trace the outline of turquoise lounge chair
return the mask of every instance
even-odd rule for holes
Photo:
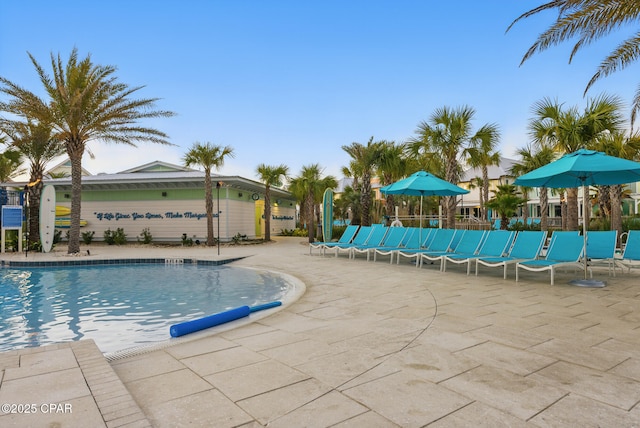
[[[446,263],[451,262],[457,264],[467,264],[467,275],[470,275],[471,262],[477,258],[488,257],[501,257],[507,254],[516,232],[504,230],[492,230],[487,233],[479,250],[474,254],[468,254],[458,253],[457,248],[454,253],[443,256],[442,261],[442,272],[446,271]]]
[[[557,233],[551,244],[544,259],[533,259],[516,263],[516,283],[519,279],[519,269],[523,269],[535,272],[550,271],[550,275],[551,285],[554,285],[555,270],[561,267],[566,267],[571,266],[580,269],[584,269],[584,265],[579,261],[583,256],[585,248],[583,237],[577,234],[563,233]]]
[[[355,236],[358,230],[359,226],[355,225],[349,225],[345,230],[342,235],[337,242],[323,242],[311,243],[309,250],[311,255],[313,249],[317,249],[320,251],[324,251],[327,247],[337,243],[340,244],[347,244],[351,242]]]
[[[592,231],[588,232],[587,237],[586,255],[588,264],[591,266],[598,264],[607,264],[609,276],[613,275],[615,278],[615,252],[617,240],[617,230],[611,231]]]
[[[407,240],[406,244],[398,248],[391,250],[390,255],[390,263],[393,263],[394,255],[397,255],[397,264],[399,264],[401,252],[406,252],[406,257],[410,258],[415,256],[409,254],[427,246],[431,241],[435,235],[438,229],[429,228],[420,230],[420,228],[415,228],[413,235]],[[382,251],[380,255],[385,255]],[[375,261],[375,254],[374,259]]]
[[[374,261],[377,261],[377,256],[378,254],[382,256],[389,255],[391,264],[393,261],[393,256],[394,252],[404,249],[413,247],[417,248],[420,244],[420,233],[419,228],[413,227],[409,227],[403,237],[399,244],[394,247],[387,245],[373,249]]]
[[[631,268],[640,266],[640,230],[629,230],[626,242],[622,256],[621,260],[616,260],[617,264],[622,267],[626,267],[630,273]]]
[[[370,255],[375,249],[380,248],[394,248],[399,246],[407,232],[407,228],[401,227],[390,227],[381,242],[375,243],[358,246],[352,248],[352,257],[354,258],[357,253],[367,253],[367,261],[371,260],[370,259]]]
[[[454,238],[458,231],[454,229],[433,229],[433,231],[418,249],[404,249],[397,252],[397,263],[399,264],[401,255],[403,257],[416,259],[416,267],[420,267],[420,261],[421,253],[425,251],[447,251],[452,245]]]
[[[485,233],[483,230],[464,230],[466,231],[461,231],[462,233],[457,243],[452,243],[449,249],[442,251],[427,251],[421,252],[420,263],[421,267],[425,259],[434,262],[440,259],[440,269],[442,272],[443,266],[443,258],[451,253],[468,254],[476,254],[483,240]]]
[[[354,249],[367,246],[379,246],[384,239],[387,233],[389,228],[384,226],[372,226],[372,230],[366,240],[362,243],[353,243],[349,245],[340,246],[336,248],[336,258],[340,252],[344,252],[348,253],[349,258],[354,258]]]
[[[546,239],[547,233],[543,231],[522,231],[517,233],[515,240],[507,256],[499,257],[480,257],[475,259],[476,263],[475,271],[476,277],[478,274],[478,268],[480,264],[488,267],[503,267],[503,279],[507,279],[507,269],[508,265],[517,263],[517,262],[536,258],[540,252]]]
[[[331,249],[335,251],[335,256],[338,257],[338,249],[343,248],[347,248],[352,245],[361,245],[365,244],[367,240],[373,229],[371,226],[361,226],[355,236],[351,242],[343,243],[338,242],[334,243],[326,243],[323,249],[323,256],[326,252],[326,250]]]

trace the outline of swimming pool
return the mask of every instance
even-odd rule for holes
[[[0,269],[0,351],[39,346],[52,343],[92,338],[103,352],[108,353],[169,339],[169,327],[174,324],[244,305],[251,306],[282,299],[292,287],[290,283],[276,273],[226,266],[205,266],[194,264],[125,264],[117,265]]]

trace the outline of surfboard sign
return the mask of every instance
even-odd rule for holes
[[[56,217],[60,217],[69,216],[71,212],[71,209],[68,207],[59,205],[55,207]]]
[[[333,206],[334,194],[331,189],[326,189],[323,196],[323,229],[322,227],[323,234],[323,238],[324,242],[330,242],[332,238],[333,220]]]
[[[42,190],[40,203],[39,218],[39,226],[40,238],[42,246],[42,251],[46,253],[50,252],[53,246],[56,215],[56,202],[55,189],[53,185],[45,185]]]

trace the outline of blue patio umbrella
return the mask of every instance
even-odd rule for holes
[[[514,185],[528,187],[571,188],[593,185],[613,185],[630,183],[640,181],[640,163],[612,156],[596,151],[583,149],[567,154],[553,162],[521,176],[515,180]],[[599,287],[605,286],[601,281],[587,281],[587,266],[585,262],[584,280],[572,281],[572,284],[584,286]],[[587,224],[583,221],[583,233],[586,250],[587,236]],[[583,196],[583,213],[588,209],[587,198]]]
[[[398,181],[390,185],[380,188],[381,192],[387,194],[396,194],[412,196],[420,196],[420,241],[422,241],[422,198],[425,196],[455,196],[469,193],[469,190],[464,189],[447,181],[441,179],[434,175],[424,171],[419,171],[406,178]]]

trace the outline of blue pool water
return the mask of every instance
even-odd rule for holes
[[[103,352],[108,353],[168,339],[170,325],[244,305],[252,306],[281,299],[291,286],[281,277],[272,273],[225,266],[142,264],[131,265],[54,267],[21,269],[13,268],[0,270],[0,351],[39,346],[52,343],[92,338]]]

